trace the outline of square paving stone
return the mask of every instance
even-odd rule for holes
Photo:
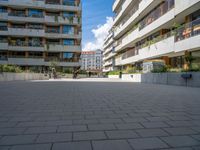
[[[163,122],[142,122],[141,124],[146,128],[159,128],[168,127],[170,126]]]
[[[181,127],[177,128],[165,128],[163,129],[172,135],[183,135],[194,134],[198,133],[198,132],[189,128],[185,127]]]
[[[58,133],[54,134],[43,134],[39,135],[39,137],[37,139],[36,143],[45,143],[50,142],[48,143],[53,142],[60,142],[71,141],[72,139],[72,133]]]
[[[31,145],[22,145],[14,146],[9,150],[51,150],[51,144],[35,144]]]
[[[5,136],[1,139],[0,140],[0,145],[9,145],[24,144],[29,144],[34,143],[34,139],[35,140],[37,136],[35,135],[18,135],[16,136]]]
[[[128,140],[132,147],[137,150],[150,149],[155,149],[164,148],[168,148],[167,144],[166,144],[158,138],[141,138],[137,139],[132,139]]]
[[[35,134],[50,133],[55,133],[57,129],[57,127],[32,127],[28,128],[25,132],[25,134]]]
[[[58,128],[58,132],[72,132],[83,131],[87,131],[87,126],[85,125],[73,125],[71,126],[59,126]]]
[[[89,142],[71,142],[69,143],[57,143],[53,144],[52,150],[92,150],[91,143]]]
[[[170,136],[168,137],[161,137],[163,141],[164,141],[170,145],[170,146],[174,147],[178,147],[191,146],[199,145],[200,143],[200,142],[188,136]]]
[[[162,136],[166,136],[170,135],[161,129],[137,129],[139,130],[135,130],[137,134],[138,133],[141,137],[154,137]]]
[[[122,139],[125,138],[123,139],[128,138],[135,138],[139,136],[133,131],[131,130],[120,130],[118,131],[106,131],[106,133],[110,140],[111,139]]]
[[[125,123],[121,124],[115,124],[117,128],[117,129],[121,130],[122,128],[122,130],[127,129],[136,129],[145,128],[143,126],[138,123]]]
[[[120,123],[124,122],[120,119],[115,119],[109,118],[111,119],[99,119],[100,121],[100,123]]]
[[[132,150],[132,149],[128,143],[127,141],[123,140],[107,140],[103,141],[94,141],[92,142],[93,148],[95,150]]]
[[[117,128],[113,125],[115,124],[95,124],[93,125],[88,125],[88,129],[91,130],[95,131],[96,129],[96,131],[99,130],[113,130]]]
[[[22,134],[25,130],[27,128],[0,128],[0,135],[13,135]]]
[[[73,140],[77,141],[82,140],[95,140],[106,139],[106,137],[104,133],[105,132],[96,131],[94,132],[81,132],[73,133]]]

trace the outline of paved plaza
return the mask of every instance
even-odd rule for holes
[[[190,88],[174,86],[157,85],[130,83],[101,81],[95,82],[84,81],[80,82],[71,80],[62,82],[58,81],[44,82],[0,82],[0,150],[142,150],[147,149],[158,150],[162,149],[179,150],[200,150],[200,88]]]

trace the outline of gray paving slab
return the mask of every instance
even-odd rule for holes
[[[161,129],[138,129],[134,131],[137,133],[142,137],[155,137],[168,136],[169,134],[163,130]]]
[[[171,146],[173,147],[177,147],[192,146],[198,145],[200,144],[199,141],[196,140],[188,136],[171,136],[167,137],[162,137],[160,138]]]
[[[200,95],[199,88],[191,88],[171,86],[115,82],[80,82],[71,80],[70,82],[43,82],[39,81],[35,82],[6,82],[0,83],[0,150],[21,150],[25,149],[36,150],[70,150],[113,150],[153,149],[158,150],[166,149],[179,150],[200,150],[200,141],[199,137],[200,133]]]
[[[92,147],[90,142],[70,142],[68,143],[57,143],[53,144],[52,150],[92,150]]]
[[[79,132],[73,133],[73,139],[74,141],[89,140],[94,140],[107,139],[107,138],[104,132],[100,131],[90,131],[88,132]]]
[[[136,134],[137,133],[131,130],[117,130],[119,131],[116,130],[114,131],[105,131],[106,135],[110,138],[108,139],[122,139],[135,138],[140,137]]]
[[[56,133],[52,134],[40,134],[36,141],[36,143],[48,143],[63,142],[72,141],[72,133]]]
[[[11,149],[9,150],[51,150],[51,148],[52,144],[35,144],[31,145],[19,145],[11,147]]]
[[[128,143],[126,142],[128,141],[122,140],[108,140],[104,141],[96,141],[92,142],[93,147],[94,149],[92,150],[132,150],[132,149]]]
[[[137,150],[138,148],[138,150],[141,149],[139,150],[149,149],[153,149],[166,148],[169,146],[158,138],[154,137],[155,138],[141,138],[128,140],[132,147]]]

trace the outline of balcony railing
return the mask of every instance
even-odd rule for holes
[[[20,13],[12,12],[8,14],[10,15],[8,16],[22,17],[27,17],[38,18],[42,18],[45,17],[41,14],[37,14],[27,15],[24,13]]]
[[[139,55],[138,54],[138,50],[134,48],[130,50],[129,50],[122,54],[122,60],[129,58],[133,56]]]
[[[0,31],[7,31],[9,29],[5,26],[0,26]]]
[[[44,46],[42,42],[31,42],[17,41],[11,41],[10,43],[9,41],[9,46],[15,46],[28,47],[43,47]]]
[[[49,33],[60,33],[60,30],[54,29],[48,29],[44,32]]]
[[[0,60],[3,61],[7,61],[8,60],[7,56],[0,56]]]
[[[175,31],[176,35],[175,40],[177,42],[182,40],[187,39],[191,37],[196,36],[200,34],[200,19],[196,19],[198,20],[195,20],[182,26]]]

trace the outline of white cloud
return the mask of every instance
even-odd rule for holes
[[[89,42],[84,45],[83,51],[93,50],[102,49],[103,49],[103,46],[104,40],[108,34],[108,32],[111,28],[113,24],[113,18],[111,17],[106,17],[106,23],[102,25],[98,25],[96,29],[92,29],[92,33],[93,33],[95,38],[94,42]]]

